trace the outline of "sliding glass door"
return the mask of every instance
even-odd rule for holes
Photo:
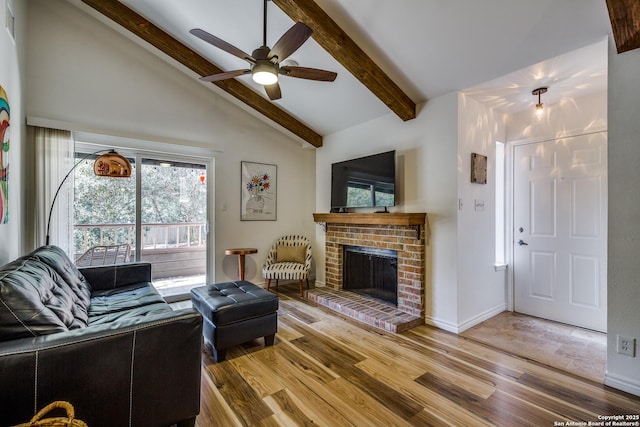
[[[74,179],[74,217],[73,234],[76,263],[80,265],[97,265],[117,262],[136,261],[151,262],[153,283],[162,295],[169,300],[176,300],[188,297],[190,288],[206,284],[208,265],[213,265],[209,260],[208,194],[209,188],[207,174],[210,163],[207,159],[185,158],[174,156],[127,155],[132,165],[132,177],[127,179],[98,177],[93,174],[93,158],[89,158],[76,168]],[[77,153],[76,159],[84,157],[85,153]]]
[[[153,266],[154,284],[163,295],[188,294],[192,287],[205,285],[206,279],[207,242],[208,233],[206,164],[190,163],[164,158],[139,157],[140,163],[140,208],[139,212],[140,260],[151,262]]]

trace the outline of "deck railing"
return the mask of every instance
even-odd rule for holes
[[[206,223],[142,223],[142,249],[157,249],[180,248],[201,248],[206,245]],[[127,244],[131,245],[132,249],[135,249],[135,224],[87,224],[74,226],[74,238],[75,252],[80,255],[93,246]]]

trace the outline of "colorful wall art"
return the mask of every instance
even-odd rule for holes
[[[0,138],[1,142],[0,153],[0,224],[5,224],[9,222],[8,199],[9,160],[10,136],[9,126],[10,116],[10,109],[8,99],[6,92],[2,86],[0,86]]]

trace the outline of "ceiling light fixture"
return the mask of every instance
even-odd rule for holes
[[[537,95],[538,97],[538,102],[535,107],[536,116],[541,117],[543,113],[543,104],[541,101],[541,94],[543,94],[547,92],[548,91],[548,87],[541,87],[532,91],[532,95]]]
[[[277,83],[278,79],[277,71],[274,64],[268,61],[263,62],[259,61],[252,69],[252,77],[255,82],[262,85],[271,85]]]

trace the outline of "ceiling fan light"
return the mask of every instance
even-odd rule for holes
[[[278,79],[277,75],[269,71],[261,71],[253,73],[253,80],[257,83],[263,85],[270,85],[275,83],[279,80]]]
[[[262,85],[270,85],[275,83],[279,80],[277,74],[275,71],[273,66],[269,64],[259,64],[254,65],[252,72],[252,77],[255,82]]]

